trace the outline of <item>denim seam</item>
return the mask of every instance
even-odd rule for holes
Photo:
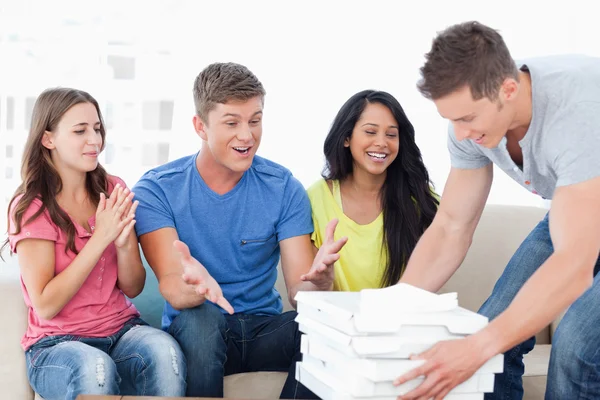
[[[503,393],[504,394],[503,399],[506,400],[511,400],[509,399],[511,398],[506,396],[512,394],[512,390],[514,385],[514,379],[515,375],[512,373],[514,369],[510,368],[506,371],[508,374],[509,390],[504,390]],[[520,345],[516,345],[510,352],[510,356],[514,358],[516,356],[518,356],[520,349]]]
[[[257,335],[252,339],[248,340],[249,341],[256,340],[254,339],[258,338],[269,335],[276,332],[281,329],[288,325],[288,324],[296,322],[293,319],[286,322],[275,329],[269,332]]]
[[[238,318],[238,322],[240,323],[241,336],[241,340],[240,343],[242,343],[242,356],[241,354],[242,365],[244,365],[246,360],[246,333],[244,321],[243,319]]]

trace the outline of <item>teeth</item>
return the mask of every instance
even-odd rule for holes
[[[367,152],[367,153],[369,156],[378,158],[383,159],[387,157],[387,155],[383,153],[379,153]]]
[[[234,147],[235,150],[241,151],[245,151],[249,149],[249,147]]]

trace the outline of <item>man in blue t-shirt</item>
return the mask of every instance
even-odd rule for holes
[[[166,300],[162,325],[179,343],[187,359],[187,396],[223,397],[223,375],[255,371],[290,371],[281,394],[281,398],[315,398],[314,394],[295,381],[295,362],[300,360],[300,338],[294,312],[282,313],[282,300],[275,287],[278,263],[280,258],[290,303],[299,290],[331,290],[333,283],[333,265],[346,238],[333,240],[336,221],[330,223],[328,244],[315,254],[310,238],[313,229],[310,204],[304,188],[285,167],[255,155],[261,140],[263,109],[265,91],[260,81],[246,67],[231,63],[216,63],[208,66],[195,78],[194,93],[196,112],[192,122],[203,144],[199,152],[148,171],[133,188],[138,202],[136,230],[145,256],[158,278],[160,291]]]

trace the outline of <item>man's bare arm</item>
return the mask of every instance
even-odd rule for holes
[[[452,168],[445,187],[438,211],[430,227],[426,230],[417,244],[410,258],[406,269],[400,281],[436,293],[447,281],[462,263],[471,244],[474,232],[483,211],[491,186],[493,178],[493,168],[491,163],[486,166],[478,169],[462,169]]]
[[[492,355],[506,351],[537,333],[546,326],[588,289],[593,281],[593,272],[600,250],[600,177],[585,182],[557,188],[554,194],[550,214],[550,232],[554,248],[554,252],[523,286],[509,307],[478,334]]]
[[[182,277],[184,271],[180,260],[180,256],[172,245],[178,238],[177,231],[173,228],[162,228],[152,232],[141,235],[139,239],[144,255],[155,274],[159,283],[159,289],[163,297],[176,309],[180,310],[197,306],[203,303],[205,300],[204,296],[197,293],[192,285],[187,284]]]

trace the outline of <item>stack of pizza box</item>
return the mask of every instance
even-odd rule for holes
[[[296,320],[302,333],[301,349],[303,356],[296,369],[296,379],[324,400],[358,400],[365,399],[392,400],[418,387],[425,378],[421,376],[397,386],[392,381],[422,364],[426,361],[410,359],[410,356],[422,353],[440,341],[460,339],[477,332],[488,324],[487,318],[458,306],[456,293],[439,295],[405,284],[399,284],[388,288],[364,290],[360,292],[299,292],[296,297],[298,315]],[[444,399],[451,400],[483,400],[484,393],[493,391],[495,374],[503,372],[503,355],[498,355],[489,360],[470,378],[453,389]]]

